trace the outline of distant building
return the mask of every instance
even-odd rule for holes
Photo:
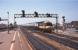
[[[72,28],[78,28],[78,21],[73,21],[71,22]]]
[[[65,23],[65,27],[68,28],[72,28],[72,24],[70,23]]]
[[[78,21],[73,21],[69,23],[65,23],[65,27],[68,28],[78,28]]]
[[[0,29],[4,29],[7,28],[7,25],[3,24],[0,24]]]

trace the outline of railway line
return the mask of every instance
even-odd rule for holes
[[[42,41],[38,38],[34,36],[33,37],[33,33],[41,35],[48,38],[48,39],[53,40],[65,46],[66,46],[71,49],[77,50],[78,49],[77,45],[78,47],[78,43],[75,42],[71,40],[68,39],[70,38],[66,39],[68,38],[63,38],[60,36],[55,35],[57,36],[53,35],[52,35],[48,33],[43,33],[33,29],[33,28],[20,27],[20,28],[23,33],[28,39],[33,46],[34,46],[35,50],[59,50],[57,48],[53,46]]]

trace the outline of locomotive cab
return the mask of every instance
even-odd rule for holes
[[[54,30],[53,26],[51,22],[42,22],[44,23],[39,23],[38,27],[40,31],[41,30],[43,32],[52,32]]]

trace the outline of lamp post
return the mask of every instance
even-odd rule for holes
[[[65,29],[65,16],[62,16],[63,20],[63,32]]]
[[[9,33],[9,12],[7,12],[8,18],[8,35]]]
[[[56,16],[56,33],[58,33],[58,16]]]

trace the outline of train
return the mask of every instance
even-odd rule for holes
[[[42,23],[38,23],[37,29],[40,31],[45,32],[49,32],[50,33],[54,31],[54,27],[52,23],[50,22],[40,22]]]
[[[7,24],[0,24],[0,30],[7,30],[7,29],[11,30],[15,28],[13,24],[9,24],[9,28]]]

